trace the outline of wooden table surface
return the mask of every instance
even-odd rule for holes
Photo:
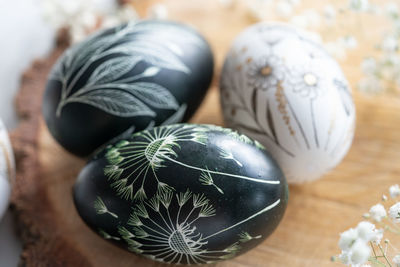
[[[340,253],[337,244],[340,232],[355,226],[361,219],[362,214],[379,201],[383,193],[387,194],[388,186],[400,182],[400,98],[391,96],[366,96],[356,92],[354,96],[357,109],[357,126],[353,145],[349,153],[339,166],[319,181],[302,185],[290,186],[290,198],[288,207],[282,223],[268,239],[255,249],[232,260],[216,264],[215,266],[336,266],[330,260],[331,256]],[[38,89],[44,83],[45,76],[26,76],[19,99],[19,110],[25,119],[19,130],[14,134],[13,139],[20,165],[13,201],[25,245],[24,259],[27,266],[160,266],[113,246],[91,232],[83,223],[77,214],[73,205],[71,194],[71,188],[80,169],[85,162],[68,154],[50,136],[40,115],[27,115],[28,111],[38,110],[41,105],[36,105],[29,110],[21,105],[32,92],[29,83],[36,82]],[[232,9],[223,8],[216,0],[165,0],[171,18],[193,24],[207,37],[213,47],[217,62],[215,82],[202,106],[191,122],[223,125],[222,117],[219,103],[218,78],[223,59],[234,37],[249,24],[254,23],[241,3]],[[353,85],[359,77],[359,60],[363,55],[363,51],[355,51],[349,60],[354,60],[354,64],[345,63],[344,70]],[[144,13],[148,5],[157,1],[134,1],[140,13]],[[57,53],[51,58],[35,67],[47,72]],[[22,144],[29,144],[28,149],[20,149]],[[40,89],[36,93],[40,96]]]

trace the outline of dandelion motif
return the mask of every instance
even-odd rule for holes
[[[96,211],[96,213],[100,215],[103,214],[108,214],[115,218],[119,218],[118,217],[115,213],[109,211],[102,199],[99,197],[98,196],[94,203],[94,207]]]
[[[106,156],[109,164],[105,167],[104,172],[105,176],[111,181],[111,187],[115,189],[120,197],[127,200],[132,200],[136,199],[143,200],[148,198],[145,188],[145,184],[151,173],[157,183],[157,192],[164,192],[173,191],[172,187],[161,181],[157,175],[157,169],[165,167],[166,162],[180,165],[182,167],[212,174],[227,176],[235,178],[270,184],[279,184],[279,181],[271,181],[250,177],[209,170],[202,167],[193,166],[180,161],[176,152],[184,142],[193,142],[201,145],[205,145],[207,141],[207,133],[212,130],[217,131],[221,128],[206,125],[196,126],[186,124],[182,125],[175,125],[159,127],[154,129],[140,132],[133,135],[134,141],[121,141],[116,145],[108,149]],[[228,130],[233,138],[240,140],[246,143],[255,143],[249,138],[234,132]]]
[[[248,82],[249,86],[255,89],[260,90],[266,91],[270,88],[275,88],[278,84],[279,81],[283,80],[285,71],[282,59],[273,55],[269,55],[271,56],[266,56],[262,57],[255,61],[249,66],[247,74],[248,78]]]
[[[163,163],[168,159],[177,156],[173,148],[179,148],[179,143],[184,142],[192,142],[204,144],[206,137],[204,131],[200,131],[195,127],[187,125],[169,126],[155,128],[154,131],[144,131],[134,134],[133,137],[141,138],[132,142],[124,140],[118,143],[115,147],[110,147],[106,155],[109,165],[105,166],[104,173],[112,182],[111,185],[122,198],[129,200],[137,199],[142,200],[147,198],[144,186],[149,172],[152,172],[158,186],[157,191],[169,191],[173,190],[170,186],[160,181],[157,175],[157,169],[164,167]]]
[[[243,243],[250,241],[254,239],[259,239],[263,236],[259,235],[252,237],[254,236],[252,236],[247,232],[243,232],[239,234],[239,239],[240,237],[239,241]]]
[[[126,227],[120,226],[118,230],[122,238],[128,246],[129,250],[143,255],[154,260],[167,263],[188,264],[198,264],[211,263],[217,261],[234,257],[240,250],[240,242],[247,242],[253,239],[261,238],[261,236],[252,237],[247,233],[240,234],[238,241],[223,249],[213,250],[207,248],[208,239],[226,231],[228,231],[269,210],[279,204],[279,200],[261,211],[231,226],[206,236],[198,230],[195,224],[198,220],[203,220],[216,215],[215,209],[208,198],[201,194],[194,194],[188,190],[185,192],[176,193],[168,192],[163,192],[155,195],[149,200],[141,202],[136,205],[129,219]]]
[[[199,181],[203,184],[201,185],[213,186],[216,190],[222,194],[224,194],[223,190],[216,185],[215,184],[213,179],[210,173],[208,171],[206,172],[202,172],[200,176]]]
[[[98,231],[101,236],[105,239],[110,240],[114,240],[118,241],[121,239],[118,237],[116,237],[109,234],[102,229],[99,229]]]

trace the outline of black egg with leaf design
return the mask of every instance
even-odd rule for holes
[[[86,156],[111,139],[124,132],[136,132],[155,125],[165,125],[185,121],[191,117],[200,104],[211,82],[213,74],[213,56],[210,47],[204,38],[195,30],[177,22],[148,20],[134,23],[130,23],[96,33],[80,43],[69,48],[59,59],[50,73],[43,101],[43,114],[48,127],[53,136],[65,148],[76,155]]]
[[[136,133],[126,139],[120,140],[110,145],[88,162],[80,174],[74,188],[74,201],[79,214],[90,227],[104,238],[130,251],[154,260],[167,263],[188,264],[204,264],[232,258],[249,250],[257,245],[273,232],[283,216],[288,200],[288,187],[281,170],[261,144],[231,130],[211,125],[175,124],[167,126],[162,126]]]

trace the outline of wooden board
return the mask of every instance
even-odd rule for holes
[[[372,205],[379,201],[382,193],[386,193],[389,186],[400,181],[400,99],[393,97],[368,97],[356,94],[355,98],[358,116],[356,133],[354,143],[343,163],[321,180],[304,185],[290,186],[290,199],[287,211],[281,224],[269,239],[253,250],[232,260],[215,264],[218,266],[331,266],[330,257],[340,252],[337,246],[339,233],[357,224],[363,214]],[[46,59],[35,63],[22,78],[22,86],[16,101],[17,108],[22,120],[20,126],[11,136],[16,154],[18,171],[12,201],[24,247],[22,258],[23,266],[111,266],[115,267],[136,266],[162,266],[113,246],[96,235],[82,222],[73,205],[71,189],[76,177],[85,162],[67,153],[50,136],[41,116],[41,101],[47,74],[50,68],[63,49],[62,45]],[[218,5],[215,0],[202,0],[199,8],[199,0],[171,0],[166,2],[170,7],[170,16],[196,25],[207,37],[211,42],[217,57],[217,77],[225,54],[233,37],[247,25],[252,22],[244,10],[239,7],[227,11]],[[222,124],[217,82],[215,82],[201,108],[191,121],[195,123],[205,123]],[[155,1],[141,2],[140,11],[145,13],[146,5]],[[345,70],[353,80],[358,76],[351,71],[351,67]]]

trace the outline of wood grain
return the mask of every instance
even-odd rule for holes
[[[255,249],[230,261],[218,263],[214,266],[331,266],[330,257],[339,252],[337,245],[339,233],[357,224],[363,214],[372,205],[377,203],[390,185],[400,182],[400,99],[388,96],[368,97],[355,93],[355,99],[357,110],[357,125],[354,143],[348,155],[338,167],[319,181],[302,185],[290,186],[290,199],[287,211],[281,224],[272,236]],[[17,109],[21,117],[21,125],[11,136],[17,159],[17,177],[12,200],[14,209],[24,246],[22,261],[24,266],[111,266],[115,267],[136,266],[162,266],[115,247],[94,234],[82,221],[74,208],[71,190],[77,175],[85,162],[67,153],[50,136],[41,116],[41,101],[47,74],[55,60],[64,48],[60,46],[46,59],[35,63],[22,78],[22,85],[16,103]],[[217,61],[216,78],[221,67],[222,61],[233,37],[252,21],[244,10],[238,6],[231,10],[227,10],[218,5],[215,0],[164,1],[169,5],[171,17],[194,24],[210,40],[215,52]],[[223,125],[219,102],[217,78],[202,106],[191,122]],[[143,1],[134,1],[140,8],[140,12],[144,13],[149,2]],[[358,77],[353,72],[348,77]]]

